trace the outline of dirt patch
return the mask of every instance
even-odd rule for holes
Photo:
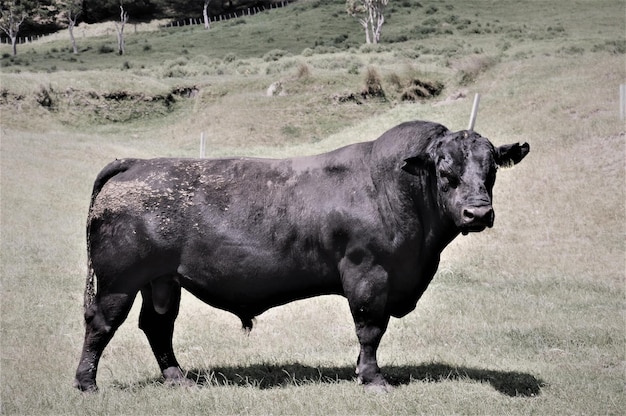
[[[468,90],[466,89],[462,89],[454,92],[447,97],[442,101],[436,102],[438,103],[433,104],[433,106],[437,106],[448,105],[457,101],[462,100],[466,98],[468,94]]]
[[[78,123],[86,119],[93,123],[125,122],[145,118],[152,118],[166,115],[174,111],[182,101],[195,97],[199,92],[199,88],[195,86],[181,86],[173,88],[169,93],[151,95],[146,93],[123,90],[102,92],[69,88],[60,91],[50,86],[41,86],[38,91],[29,96],[14,94],[5,88],[0,90],[0,106],[19,106],[23,104],[34,107],[40,107],[52,112],[58,113],[64,122],[71,124]]]
[[[422,101],[432,99],[440,95],[446,85],[439,81],[422,80],[417,78],[412,78],[403,83],[399,79],[395,79],[390,83],[394,86],[386,89],[392,92],[387,94],[378,76],[371,76],[366,78],[366,83],[364,89],[357,93],[353,92],[338,93],[331,96],[332,101],[339,104],[349,103],[362,104],[368,100],[388,101],[396,99],[403,102],[407,101],[412,102]]]
[[[438,81],[425,81],[418,79],[412,79],[409,83],[407,87],[405,87],[400,96],[400,101],[417,101],[425,99],[430,99],[439,96],[444,88],[444,84]]]
[[[26,96],[19,94],[15,94],[9,91],[5,88],[0,88],[0,106],[10,105],[14,105],[18,104],[24,100]]]

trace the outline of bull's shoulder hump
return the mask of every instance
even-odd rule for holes
[[[404,159],[408,157],[415,156],[421,152],[431,143],[435,140],[448,134],[449,130],[444,126],[438,123],[417,120],[406,122],[393,127],[385,132],[377,139],[374,142],[372,153],[379,159],[394,158],[400,158]]]
[[[428,138],[429,137],[445,135],[449,130],[441,124],[428,121],[415,120],[402,123],[388,130],[379,137],[378,141],[387,139],[391,137],[399,139],[414,139],[420,137]]]
[[[289,163],[295,172],[299,172],[311,170],[319,170],[332,173],[348,171],[367,164],[371,150],[372,141],[350,144],[327,152],[309,156],[297,157],[283,160]]]

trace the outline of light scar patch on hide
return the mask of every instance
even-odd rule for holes
[[[173,211],[180,211],[195,205],[194,199],[199,187],[207,186],[217,191],[222,191],[226,180],[222,175],[198,175],[195,179],[192,174],[185,179],[170,176],[163,172],[153,172],[143,180],[137,179],[129,181],[110,181],[103,187],[97,196],[90,211],[89,220],[100,218],[107,212],[112,214],[125,213],[140,215],[144,213],[154,213],[164,223],[170,223],[169,214]]]
[[[145,182],[138,180],[115,182],[108,182],[101,190],[94,201],[89,214],[89,220],[100,218],[107,212],[111,213],[130,212],[138,213],[145,210],[146,198],[155,190]]]

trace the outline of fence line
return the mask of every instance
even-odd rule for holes
[[[290,4],[290,0],[283,0],[279,3],[270,3],[268,8],[262,5],[233,12],[216,16],[210,16],[209,19],[210,23],[218,22],[256,14],[260,13],[267,10],[285,7]],[[171,22],[161,27],[179,27],[193,25],[204,25],[204,22],[203,18],[195,18],[191,17]],[[292,2],[296,0],[291,0]]]
[[[229,20],[246,16],[251,16],[268,10],[285,7],[296,0],[284,0],[274,3],[270,3],[268,7],[263,6],[257,6],[234,12],[209,17],[210,24]],[[159,26],[159,28],[163,28],[180,27],[198,25],[204,25],[204,21],[202,17],[198,18],[194,17],[187,18],[170,22],[167,24]],[[21,45],[34,42],[52,35],[57,35],[60,31],[44,35],[21,36],[17,38],[16,43]],[[6,36],[0,36],[0,44],[4,44],[11,45],[11,39]],[[78,27],[74,30],[80,30]]]
[[[17,37],[16,42],[18,44],[24,44],[34,42],[47,36],[48,35],[31,35],[33,36],[29,36]],[[2,44],[6,44],[11,45],[11,39],[8,37],[0,37],[0,43]]]

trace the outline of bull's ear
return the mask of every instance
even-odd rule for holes
[[[528,143],[517,143],[515,144],[504,145],[496,148],[496,162],[498,166],[505,167],[511,167],[519,162],[529,153],[530,147]]]
[[[425,170],[431,163],[429,158],[423,155],[412,157],[405,159],[401,169],[413,175],[417,175],[421,172]]]

